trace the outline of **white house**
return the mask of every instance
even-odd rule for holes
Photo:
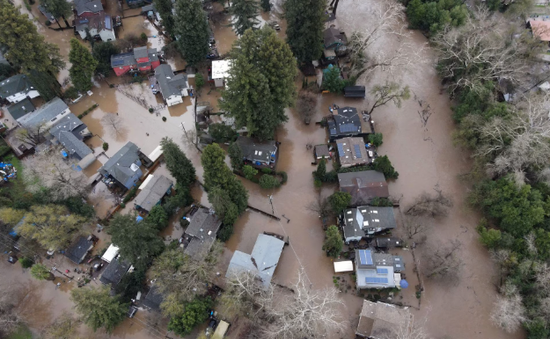
[[[87,35],[86,30],[88,29],[91,36],[95,37],[99,36],[103,42],[116,40],[115,32],[113,27],[112,18],[104,13],[100,13],[102,14],[97,15],[82,17],[75,20],[76,30],[82,39],[86,39]]]
[[[40,96],[39,92],[33,86],[28,79],[26,75],[18,74],[0,82],[0,98],[8,101],[11,103],[17,103],[24,100],[26,98],[32,99]]]
[[[155,69],[155,76],[156,82],[152,89],[155,94],[160,91],[168,107],[171,106],[183,103],[183,97],[188,96],[189,83],[186,75],[182,74],[175,75],[170,66],[166,64],[162,64]]]
[[[231,65],[231,61],[229,60],[213,60],[212,63],[211,77],[214,81],[216,87],[224,87],[224,83],[225,79],[229,76],[229,72]]]

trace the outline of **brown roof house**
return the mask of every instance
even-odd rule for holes
[[[389,198],[389,193],[388,186],[383,173],[372,170],[367,171],[343,173],[338,174],[338,179],[341,192],[349,192],[352,197],[350,205],[351,206],[367,205],[373,198]]]
[[[376,339],[397,338],[398,334],[405,333],[411,330],[413,317],[407,308],[402,308],[395,305],[379,302],[373,302],[364,300],[356,332],[356,338],[363,338]]]
[[[365,165],[372,162],[374,159],[374,153],[371,149],[370,153],[366,148],[364,139],[361,137],[349,137],[336,140],[337,147],[338,151],[338,155],[340,163],[343,168],[362,165]],[[369,157],[370,154],[373,157]]]

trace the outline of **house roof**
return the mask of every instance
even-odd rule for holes
[[[336,140],[337,147],[340,164],[344,167],[359,165],[369,163],[370,161],[365,145],[365,140],[361,137],[349,137]]]
[[[139,149],[133,142],[129,142],[124,146],[97,171],[106,177],[109,176],[124,184],[131,177],[132,177],[139,167],[137,167],[136,163],[139,159]]]
[[[368,204],[374,197],[389,197],[389,193],[388,186],[383,173],[371,170],[367,171],[353,172],[343,173],[339,173],[338,176],[340,191],[347,192],[352,196],[352,199],[350,205],[355,206]]]
[[[65,253],[65,256],[69,258],[69,259],[79,265],[84,259],[87,253],[93,248],[94,244],[93,240],[89,237],[80,236],[75,243],[68,248]]]
[[[80,133],[87,130],[87,126],[79,119],[74,114],[70,113],[62,118],[55,126],[50,129],[50,134],[56,138],[60,144],[62,144],[70,156],[74,156],[79,159],[83,159],[93,152],[83,141],[84,133]]]
[[[94,13],[98,13],[104,10],[100,0],[74,0],[74,7],[76,11],[78,16],[82,15],[84,13],[89,12]]]
[[[328,145],[316,145],[315,148],[315,155],[317,158],[321,158],[324,156],[327,160],[330,156],[330,154],[328,149]]]
[[[403,247],[403,242],[401,239],[394,237],[379,237],[375,239],[375,243],[377,248]]]
[[[166,177],[162,175],[155,175],[157,176],[150,175],[151,178],[148,183],[141,191],[134,200],[134,204],[147,211],[150,211],[166,194],[169,188],[173,185],[173,181]]]
[[[178,96],[182,96],[182,90],[188,87],[187,84],[187,75],[181,74],[175,75],[171,68],[171,66],[166,64],[162,64],[155,69],[155,77],[159,85],[162,94],[164,98],[167,98],[174,95]]]
[[[344,97],[357,98],[364,98],[365,96],[366,91],[365,86],[348,86],[344,88]]]
[[[133,52],[136,59],[144,58],[148,56],[148,51],[147,46],[141,46],[143,47],[138,47],[134,48]]]
[[[113,30],[112,20],[110,16],[104,13],[100,13],[102,14],[97,15],[78,18],[75,21],[76,31],[82,31],[88,29],[96,29],[98,32],[104,30]]]
[[[275,155],[277,150],[276,142],[272,140],[263,142],[255,142],[252,138],[241,136],[239,136],[236,141],[240,147],[242,151],[244,158],[250,161],[254,161],[269,162],[275,159]]]
[[[344,221],[344,236],[346,239],[356,237],[358,236],[363,237],[368,234],[372,234],[396,228],[397,226],[393,210],[393,207],[384,207],[362,206],[345,210],[343,215]]]
[[[29,113],[34,111],[36,109],[28,97],[27,97],[21,101],[14,104],[8,107],[8,110],[14,120],[17,120]]]
[[[529,19],[528,21],[534,35],[540,39],[542,41],[550,41],[550,21],[548,21],[537,19]]]
[[[149,58],[149,62],[159,61],[157,50],[154,48],[147,49],[147,47],[139,47],[130,52],[124,53],[111,56],[111,67],[115,68],[116,67],[122,67],[134,65],[137,65],[137,59],[146,57],[147,55]]]
[[[335,44],[346,44],[347,42],[347,38],[344,32],[341,32],[340,30],[333,27],[330,27],[323,32],[324,40],[324,45],[327,49]]]
[[[119,251],[119,247],[116,246],[112,244],[110,244],[110,245],[101,258],[103,260],[109,263],[118,255]]]
[[[412,323],[412,316],[408,310],[397,306],[380,302],[372,302],[364,299],[356,332],[357,335],[369,338],[390,338],[395,336],[394,331],[395,329],[403,327],[408,328]]]
[[[150,309],[152,309],[156,310],[160,309],[160,305],[163,301],[163,296],[156,285],[153,285],[145,297],[142,302],[142,304]]]
[[[123,276],[127,273],[130,267],[130,264],[122,260],[118,257],[110,262],[105,269],[100,277],[100,281],[105,284],[110,284],[112,288],[115,288],[121,280]]]
[[[235,251],[228,268],[226,275],[226,277],[230,277],[241,272],[250,272],[256,274],[262,281],[265,287],[269,286],[283,250],[285,243],[281,240],[269,235],[259,234],[251,254],[247,254],[240,251]]]
[[[352,107],[342,107],[344,108],[339,108],[333,113],[332,118],[328,120],[329,132],[331,137],[345,136],[354,134],[358,134],[362,132],[362,128],[361,121],[356,108]]]
[[[50,21],[55,21],[55,17],[47,10],[45,6],[41,5],[39,5],[38,8],[41,13]]]
[[[18,120],[24,127],[29,128],[36,127],[49,121],[50,121],[58,115],[62,113],[69,108],[64,101],[57,97],[47,103],[30,114],[26,114],[19,119]]]
[[[212,79],[220,79],[225,78],[229,76],[229,71],[231,67],[231,61],[229,60],[213,60],[212,63],[211,73],[212,75]]]
[[[215,214],[210,213],[209,209],[203,208],[199,208],[191,218],[190,216],[191,221],[184,233],[191,238],[189,243],[185,249],[184,253],[196,259],[201,259],[198,257],[206,255],[216,240],[216,235],[221,225],[221,221],[217,218]]]
[[[11,77],[0,82],[0,98],[6,99],[8,97],[21,92],[27,93],[32,90],[34,90],[34,86],[31,84],[26,75],[22,74],[18,74]]]

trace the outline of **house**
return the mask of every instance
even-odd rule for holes
[[[365,86],[347,86],[345,87],[344,88],[344,97],[353,98],[365,98],[366,92]]]
[[[365,250],[355,250],[356,281],[357,289],[369,289],[392,288],[396,287],[400,289],[401,277],[400,271],[401,272],[405,269],[402,257],[383,253],[376,253],[369,249]]]
[[[38,9],[45,18],[51,23],[55,22],[56,18],[48,11],[44,5],[40,5],[39,4]]]
[[[247,254],[240,251],[235,251],[231,260],[226,274],[226,278],[230,278],[243,272],[251,273],[257,276],[262,282],[265,287],[268,287],[274,274],[284,247],[285,242],[273,236],[263,234],[259,234],[251,254]]]
[[[118,285],[125,274],[129,271],[133,270],[130,264],[126,262],[121,260],[120,255],[118,257],[111,261],[104,270],[100,278],[101,282],[106,285],[110,285],[114,289]]]
[[[398,306],[381,302],[372,302],[368,300],[363,300],[363,304],[356,332],[356,338],[375,339],[398,338],[397,333],[406,333],[413,323],[413,316],[407,308],[403,308]]]
[[[129,142],[124,146],[101,167],[98,171],[105,179],[107,181],[108,185],[117,184],[121,187],[129,189],[140,179],[143,174],[140,168],[141,164],[139,148],[131,142]]]
[[[201,259],[209,252],[215,241],[218,230],[221,226],[221,222],[214,213],[213,211],[206,208],[199,208],[190,218],[189,216],[190,223],[187,227],[184,236],[186,239],[187,245],[184,250],[184,253],[196,259]]]
[[[374,159],[374,151],[367,151],[363,137],[348,137],[336,140],[339,161],[342,168],[364,165],[371,163]]]
[[[157,285],[153,285],[150,289],[149,291],[142,302],[142,305],[148,309],[157,311],[160,310],[160,305],[163,301],[163,296],[157,287]]]
[[[111,16],[108,15],[102,12],[96,15],[89,16],[83,17],[77,17],[75,20],[75,30],[83,40],[87,38],[88,33],[94,38],[105,42],[110,41],[116,40],[115,32]]]
[[[381,249],[389,249],[399,247],[403,247],[404,243],[404,241],[398,238],[394,237],[379,237],[375,239],[375,247]]]
[[[353,241],[359,241],[365,237],[372,237],[374,234],[391,230],[396,228],[397,226],[393,210],[393,207],[384,207],[361,206],[345,210],[341,218],[341,223],[346,243]]]
[[[64,101],[57,97],[56,97],[33,112],[24,115],[17,120],[18,123],[25,128],[32,129],[40,128],[44,130],[48,130],[65,116],[71,113],[69,108]]]
[[[149,175],[145,180],[140,186],[139,188],[141,191],[134,200],[135,208],[148,212],[156,205],[160,204],[161,201],[165,195],[169,195],[172,189],[173,181],[166,177],[162,175]]]
[[[334,27],[330,27],[323,32],[324,44],[324,55],[327,60],[335,60],[336,56],[345,53],[347,49],[347,38],[344,32],[339,30]]]
[[[74,7],[75,17],[88,17],[101,14],[104,10],[101,0],[74,0]]]
[[[134,48],[132,52],[124,53],[111,56],[111,66],[118,77],[129,72],[137,72],[135,71],[146,72],[151,71],[157,68],[160,64],[160,62],[157,50],[153,48],[148,49],[146,46],[142,47]]]
[[[373,198],[389,198],[389,193],[388,186],[383,173],[371,170],[368,171],[353,172],[343,173],[339,173],[338,176],[340,191],[350,193],[352,198],[350,206],[368,205]]]
[[[24,132],[22,127],[18,126],[11,129],[3,136],[6,143],[13,151],[17,158],[21,159],[25,157],[34,153],[35,151],[35,145],[31,141],[23,140],[19,137],[20,133]]]
[[[224,87],[225,83],[225,79],[229,76],[229,72],[231,65],[231,60],[213,60],[211,70],[211,80],[213,80],[215,84],[215,87]]]
[[[65,252],[65,256],[75,263],[80,265],[84,260],[88,253],[93,249],[94,245],[94,235],[87,236],[89,237],[80,236],[74,244],[68,248]]]
[[[150,0],[126,0],[127,3],[130,8],[136,8],[144,5],[145,4],[150,4],[154,1]]]
[[[550,21],[544,17],[536,17],[534,18],[529,18],[527,21],[527,28],[531,28],[533,35],[539,39],[544,42],[550,42]]]
[[[178,104],[183,103],[183,97],[187,96],[189,87],[187,76],[183,74],[175,75],[171,68],[171,66],[166,64],[162,64],[155,69],[155,79],[156,83],[153,87],[153,92],[155,95],[157,91],[160,91],[167,105],[172,106]]]
[[[236,141],[240,148],[241,148],[244,159],[250,163],[255,166],[267,166],[274,169],[277,159],[277,153],[278,149],[276,141],[255,142],[252,138],[241,136],[239,136]]]
[[[330,157],[330,153],[328,147],[328,145],[317,145],[314,147],[315,157],[318,160],[325,158],[325,159],[329,159]]]
[[[39,92],[35,89],[33,85],[29,80],[27,76],[23,74],[18,74],[11,77],[0,82],[0,99],[6,100],[11,103],[17,103],[27,98],[32,99],[40,96]]]
[[[15,122],[25,115],[32,112],[36,109],[28,97],[25,97],[24,99],[20,101],[9,106],[7,109]]]
[[[81,169],[86,168],[97,159],[93,156],[92,151],[84,142],[84,140],[92,136],[86,125],[72,113],[69,113],[59,120],[49,131],[56,142],[63,146],[64,156],[76,159],[80,161],[79,165]]]
[[[341,108],[337,108],[331,115],[327,120],[329,131],[329,137],[331,141],[333,141],[340,138],[359,135],[363,133],[361,121],[356,108],[352,107],[345,107]]]
[[[101,258],[104,261],[108,263],[109,263],[116,258],[119,252],[119,247],[116,246],[112,244],[110,244],[110,245],[105,252]]]

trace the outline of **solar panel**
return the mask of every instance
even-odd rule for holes
[[[362,265],[371,265],[373,264],[371,251],[369,250],[359,250],[360,261]]]
[[[360,146],[358,145],[354,145],[354,149],[356,156],[356,158],[362,158],[362,156],[360,150]]]
[[[339,154],[341,156],[345,155],[344,154],[344,152],[343,145],[338,143],[337,145]]]
[[[365,277],[366,283],[377,284],[375,283],[388,284],[388,278],[372,277]]]
[[[122,59],[120,59],[116,60],[116,59],[112,61],[112,66],[119,66],[124,64],[124,60]]]
[[[331,128],[333,129],[329,129],[331,130],[329,131],[331,135],[335,135],[336,133],[336,129],[335,128]]]
[[[344,133],[352,132],[356,131],[357,128],[352,124],[345,124],[338,126],[340,127],[340,131]]]
[[[380,274],[387,274],[389,273],[387,268],[376,268],[377,273]]]

